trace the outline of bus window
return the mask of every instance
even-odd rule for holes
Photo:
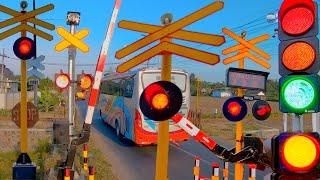
[[[109,95],[119,95],[120,83],[115,81],[106,81],[102,83],[101,86],[101,93]]]
[[[132,98],[133,92],[134,82],[133,78],[129,78],[131,79],[127,79],[124,81],[123,88],[122,86],[123,90],[124,94],[123,93],[124,97],[131,98]]]
[[[186,91],[186,87],[187,75],[182,73],[172,73],[171,78],[171,82],[175,84],[180,88],[182,92],[184,92]],[[152,73],[146,72],[142,74],[142,80],[143,86],[144,88],[151,84],[152,83],[160,80],[161,76],[160,73]]]

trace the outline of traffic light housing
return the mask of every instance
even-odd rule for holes
[[[245,102],[239,97],[232,97],[225,101],[225,102],[223,105],[223,113],[226,119],[227,119],[234,122],[240,121],[246,116],[247,112],[247,106]]]
[[[261,100],[259,100],[255,102],[252,107],[252,113],[255,118],[256,119],[261,121],[265,120],[270,116],[271,112],[271,107],[268,103],[268,102]]]
[[[61,90],[63,90],[69,87],[71,83],[71,81],[69,75],[65,73],[61,72],[60,73],[56,75],[55,80],[55,85]]]
[[[80,78],[80,83],[79,81],[80,85],[80,88],[83,90],[88,90],[92,87],[94,79],[91,74],[82,74]]]
[[[162,121],[167,120],[174,116],[180,110],[182,103],[182,93],[180,89],[174,84],[168,81],[159,81],[151,84],[147,87],[145,88],[140,97],[140,108],[143,114],[147,117],[152,120],[158,121]]]
[[[289,113],[293,112],[299,114],[314,112],[318,112],[319,110],[320,80],[319,75],[300,75],[298,76],[288,76],[281,78],[279,82],[280,84],[280,111],[285,113]]]
[[[275,172],[284,175],[298,175],[298,176],[307,174],[311,176],[315,177],[314,174],[319,173],[320,169],[320,139],[319,134],[315,132],[311,133],[290,133],[286,132],[272,138],[271,146],[272,144],[272,167]]]
[[[33,40],[27,37],[22,37],[18,39],[17,39],[14,44],[13,47],[14,54],[20,59],[22,60],[26,60],[30,59],[35,56],[35,52],[36,48],[35,44]]]
[[[279,82],[280,96],[279,103],[280,111],[286,113],[295,113],[300,114],[310,112],[319,112],[319,100],[318,95],[320,91],[320,82],[317,74],[320,70],[319,53],[319,41],[317,37],[319,31],[318,26],[318,10],[317,3],[312,0],[284,0],[279,11],[279,22],[278,29],[280,42],[279,47],[279,74],[282,76]]]

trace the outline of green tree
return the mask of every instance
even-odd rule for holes
[[[54,109],[60,102],[63,98],[62,94],[55,90],[53,82],[48,78],[44,78],[46,79],[41,79],[39,85],[39,90],[41,94],[41,95],[39,98],[39,103],[38,105],[39,111],[46,112],[53,111]]]
[[[266,96],[268,100],[278,101],[279,97],[279,84],[278,80],[272,79],[268,80],[267,79]]]

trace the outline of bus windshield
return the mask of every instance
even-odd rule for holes
[[[145,89],[148,85],[149,85],[154,82],[159,81],[161,80],[161,76],[160,72],[144,72],[142,75],[142,84]],[[186,91],[186,87],[187,75],[183,73],[172,73],[171,78],[171,82],[175,84],[179,87],[182,92],[184,92]]]

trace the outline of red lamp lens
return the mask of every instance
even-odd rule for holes
[[[314,15],[313,11],[309,9],[306,7],[297,7],[293,8],[284,14],[283,18],[281,22],[282,29],[287,33],[291,35],[298,35],[302,34],[306,32],[311,28],[314,23],[315,18]]]
[[[19,48],[19,52],[22,54],[26,54],[30,53],[30,52],[32,48],[32,43],[30,41],[26,40],[22,40],[20,43]]]
[[[271,110],[272,109],[268,106],[264,106],[260,108],[257,112],[258,115],[260,116],[264,116],[270,112]]]
[[[241,107],[239,103],[235,102],[231,102],[230,104],[229,102],[228,109],[229,113],[234,116],[238,116],[239,115],[241,111]]]
[[[285,67],[290,70],[295,71],[299,71],[304,70],[310,67],[315,61],[316,57],[316,53],[313,47],[307,43],[303,42],[297,42],[288,46],[284,51],[282,55],[282,62]]]

